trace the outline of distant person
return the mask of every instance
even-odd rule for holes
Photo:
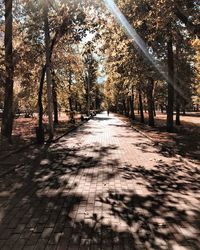
[[[107,113],[108,117],[109,116],[109,112],[110,112],[108,108]]]

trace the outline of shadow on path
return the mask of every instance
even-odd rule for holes
[[[57,143],[50,147],[46,147],[32,162],[28,162],[16,170],[15,174],[9,174],[6,179],[0,181],[0,249],[83,249],[121,249],[177,249],[181,246],[190,250],[199,249],[200,243],[200,214],[199,210],[200,204],[200,170],[196,168],[192,169],[174,161],[172,165],[168,165],[162,162],[152,167],[134,166],[130,164],[123,165],[118,154],[119,147],[116,143],[104,145],[98,142],[90,144],[80,142],[87,137],[88,130],[96,124],[88,123],[87,127],[71,135],[68,139],[64,138]],[[70,144],[69,140],[74,140],[75,144]],[[84,138],[82,132],[86,133]],[[91,128],[91,133],[94,134]]]

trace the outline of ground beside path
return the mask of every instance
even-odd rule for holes
[[[157,112],[156,118],[154,116],[155,122],[155,127],[151,127],[147,125],[148,123],[148,113],[144,113],[145,120],[145,124],[140,123],[140,115],[136,114],[136,119],[132,122],[134,127],[137,128],[153,139],[153,141],[158,142],[164,143],[164,145],[175,152],[188,160],[193,163],[199,164],[200,160],[200,112],[195,112],[187,113],[187,115],[181,115],[180,120],[181,118],[181,123],[180,127],[174,124],[174,132],[172,133],[167,132],[166,123],[167,115]],[[174,114],[174,122],[176,118]]]
[[[15,154],[14,152],[23,150],[36,143],[36,128],[38,125],[38,121],[37,114],[34,114],[34,117],[30,118],[21,117],[17,118],[14,119],[12,138],[12,144],[7,143],[4,139],[0,138],[0,161],[2,159],[9,158],[5,156],[12,155],[12,161],[10,158],[9,162],[15,161]],[[64,113],[59,113],[59,124],[55,126],[54,136],[56,138],[60,136],[65,133],[73,127],[74,127],[74,123],[70,121],[70,116]],[[44,115],[43,120],[43,124],[45,132],[45,140],[48,140],[48,134],[47,130],[48,126],[48,117]],[[76,113],[74,117],[75,119],[76,125],[80,124],[81,123],[80,114]],[[0,167],[0,176],[2,172]],[[1,118],[0,120],[0,126],[1,124]]]
[[[115,115],[108,116],[103,113],[82,126],[77,131],[70,134],[48,147],[39,151],[33,150],[24,164],[16,169],[15,173],[11,173],[0,180],[0,249],[123,249],[200,249],[200,168],[188,166],[166,153],[158,151],[147,138],[132,129]]]

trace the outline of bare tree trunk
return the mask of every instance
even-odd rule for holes
[[[154,117],[156,117],[156,107],[155,102],[153,97],[153,104],[154,108],[153,106],[154,112]]]
[[[126,116],[129,117],[130,117],[130,102],[131,96],[128,96],[127,99],[126,103],[127,101],[127,112]]]
[[[78,113],[78,102],[76,97],[75,104],[75,109]]]
[[[88,74],[87,81],[87,114],[89,117],[90,113],[90,77]],[[88,73],[89,75],[89,72]]]
[[[181,125],[180,118],[180,107],[179,100],[176,100],[176,125],[179,125],[177,126]]]
[[[139,93],[139,105],[140,115],[140,119],[141,123],[144,123],[144,119],[143,104],[142,97],[141,88],[139,84],[138,95]]]
[[[6,137],[11,143],[12,130],[13,126],[13,120],[14,116],[13,111],[13,77],[14,73],[13,56],[13,41],[12,43],[13,35],[13,24],[12,5],[13,1],[11,0],[5,0],[5,41],[4,39],[5,47],[5,70],[6,72],[5,89],[4,106],[2,123],[1,132],[2,136]]]
[[[177,90],[175,91],[176,97],[176,125],[179,126],[181,125],[180,118],[180,96],[178,91]],[[177,63],[179,60],[179,48],[180,47],[176,46],[176,57]],[[176,81],[177,85],[177,89],[178,88],[180,87],[180,83],[177,79]],[[178,75],[178,63],[177,64],[176,71],[176,75]]]
[[[72,74],[70,70],[69,72],[69,87],[68,85],[69,93],[69,98],[68,98],[70,110],[72,113],[73,109],[72,103],[71,92],[72,78]]]
[[[154,126],[154,107],[153,96],[154,80],[151,78],[150,77],[148,82],[147,89],[147,98],[148,108],[149,122],[148,120],[149,126]]]
[[[58,108],[57,93],[57,86],[55,76],[55,72],[56,71],[52,70],[52,90],[53,104],[54,120],[54,125],[58,125],[59,121],[58,120]]]
[[[143,104],[144,108],[144,112],[147,113],[147,110],[146,99],[144,95],[144,102],[143,100],[144,106]]]
[[[36,131],[37,143],[42,144],[44,143],[44,135],[43,118],[43,105],[42,101],[43,91],[44,81],[46,69],[46,65],[44,65],[42,69],[40,83],[39,83],[38,100],[38,107],[39,117],[38,124],[38,128],[36,128]]]
[[[163,108],[164,104],[163,106],[161,103],[160,108],[162,115],[164,112],[164,106]]]
[[[43,11],[44,21],[45,41],[46,59],[46,71],[47,89],[47,95],[48,107],[47,105],[48,111],[48,116],[49,126],[48,130],[49,134],[49,139],[50,141],[53,137],[54,132],[53,121],[53,117],[52,112],[53,114],[52,101],[52,88],[51,69],[51,58],[50,39],[49,29],[48,12],[48,0],[45,0],[44,3],[44,7]]]
[[[134,87],[132,84],[131,95],[130,102],[131,116],[132,119],[135,120],[134,103]]]
[[[168,78],[169,76],[168,85],[168,98],[167,115],[167,131],[169,132],[173,132],[173,116],[174,98],[174,59],[173,48],[173,44],[171,31],[170,29],[169,34],[169,39],[167,43],[168,59]],[[171,29],[171,27],[169,28]]]
[[[184,106],[182,111],[183,113],[183,115],[186,115],[186,111]]]
[[[123,107],[122,114],[127,115],[127,111],[125,98],[124,97],[122,103],[123,101]]]

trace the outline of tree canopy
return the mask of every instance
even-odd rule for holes
[[[180,111],[198,109],[200,96],[199,85],[199,1],[177,0],[172,1],[162,0],[155,1],[149,0],[138,1],[134,0],[103,1],[39,0],[30,1],[22,0],[6,0],[0,2],[0,108],[4,111],[1,126],[2,135],[11,139],[13,119],[17,110],[24,110],[37,114],[39,130],[42,134],[43,126],[43,114],[47,112],[51,129],[59,122],[58,117],[58,111],[71,112],[90,113],[90,110],[105,108],[135,118],[135,110],[139,110],[142,122],[144,122],[143,111],[147,109],[149,116],[149,125],[154,126],[154,116],[157,109],[166,110],[167,114],[167,127],[169,131],[173,131],[173,112],[176,111],[176,123],[180,124]],[[130,37],[130,28],[134,32],[134,36]],[[111,9],[111,5],[116,7]]]

